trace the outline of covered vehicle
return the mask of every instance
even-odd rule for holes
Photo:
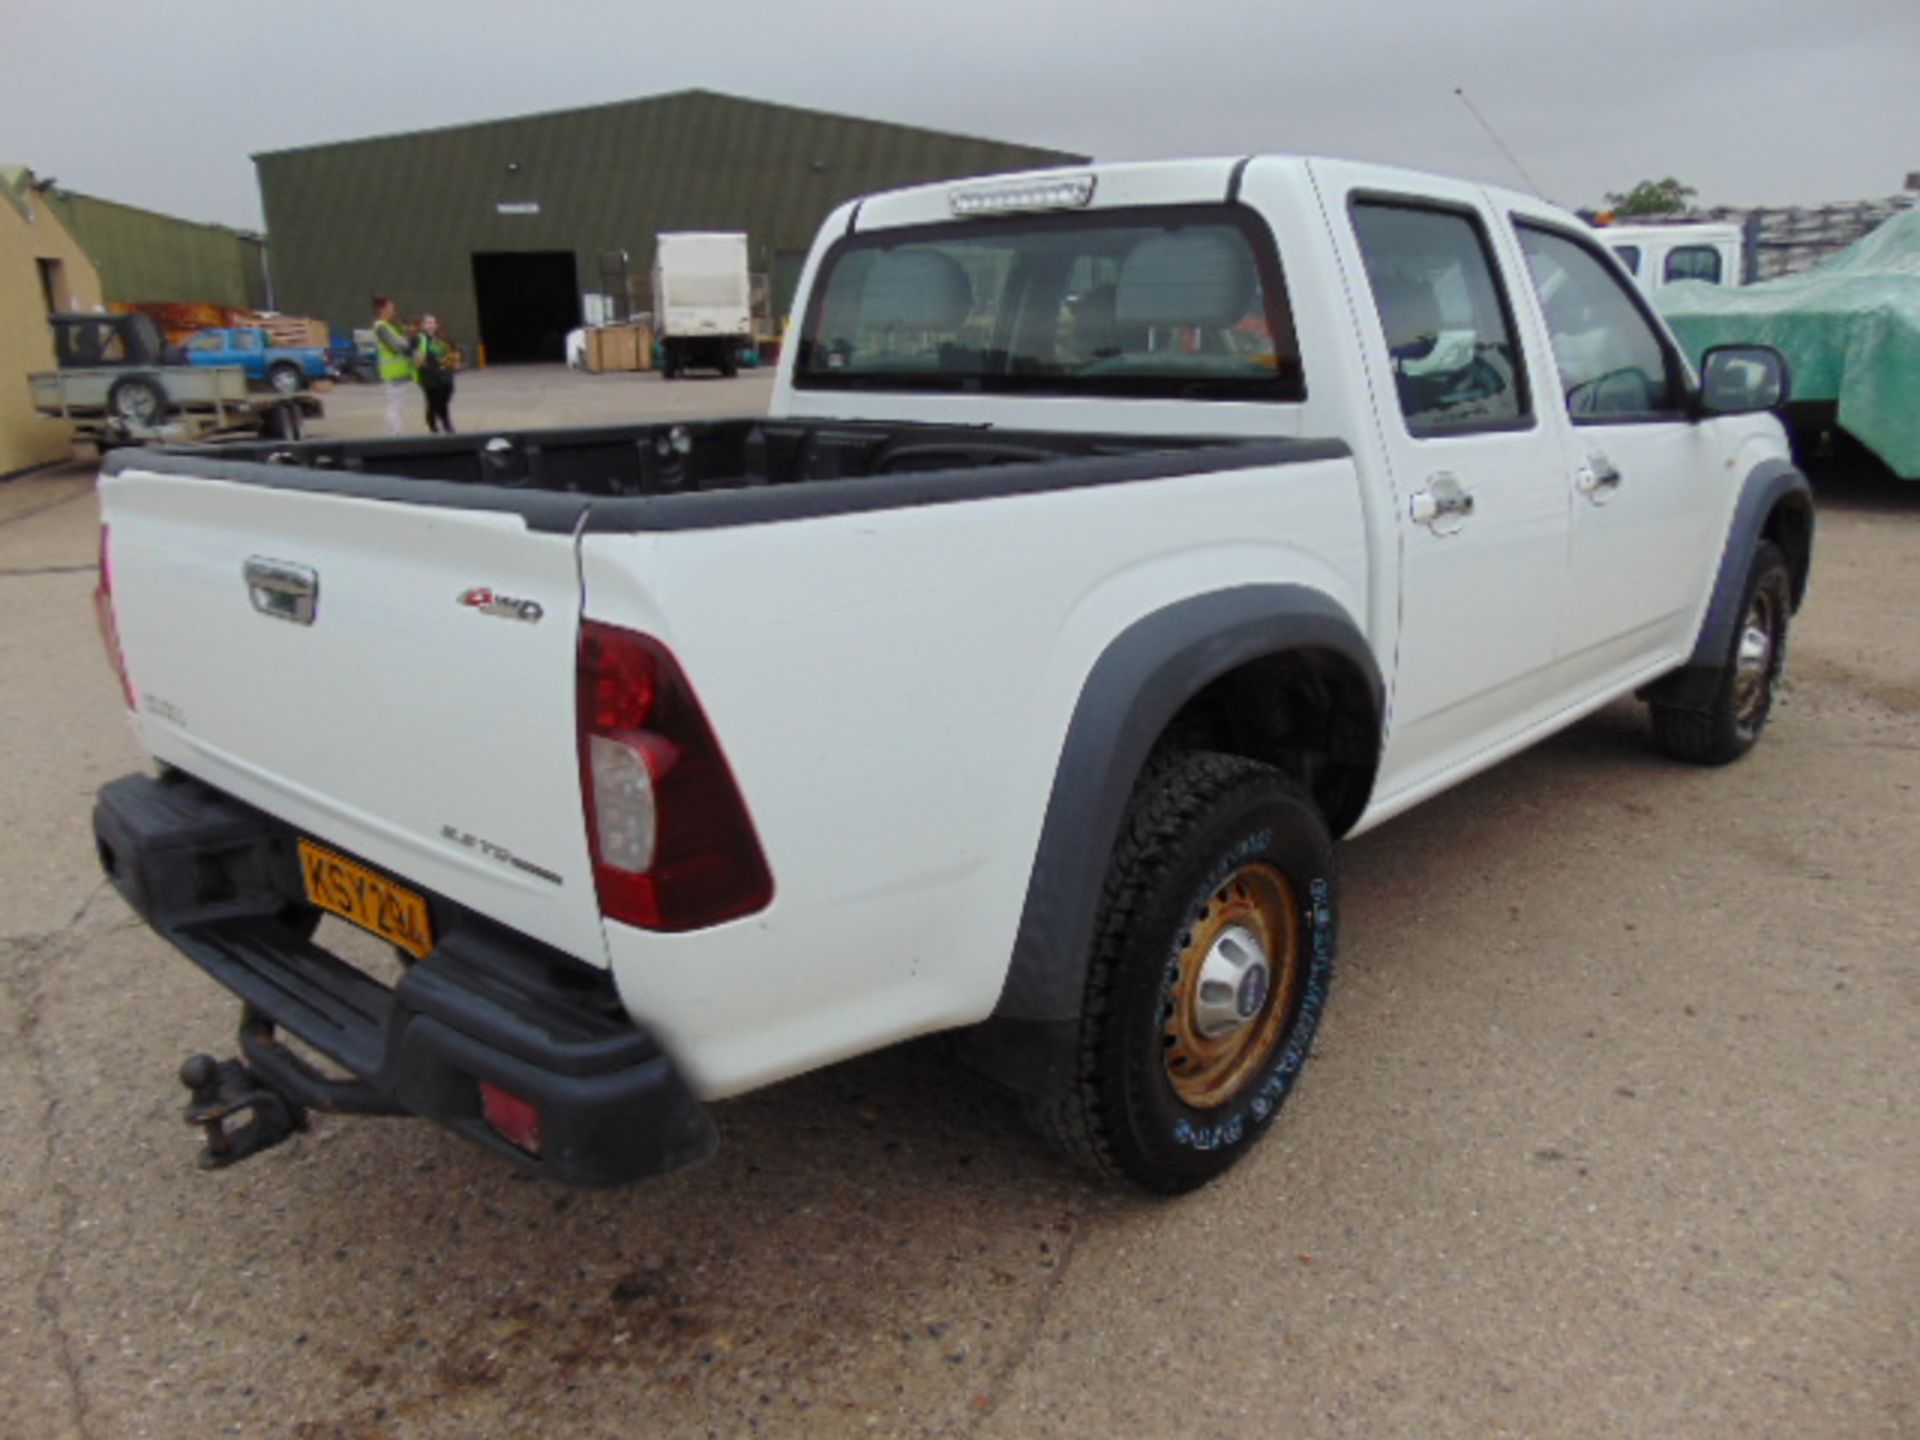
[[[1900,479],[1920,479],[1920,409],[1913,404],[1915,377],[1920,374],[1920,209],[1896,216],[1858,242],[1804,273],[1737,289],[1685,283],[1658,288],[1654,299],[1695,364],[1710,347],[1731,344],[1764,344],[1779,350],[1790,362],[1795,403],[1790,416],[1796,440],[1803,448],[1812,437],[1836,426],[1873,453]]]

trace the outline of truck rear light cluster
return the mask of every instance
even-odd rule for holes
[[[687,932],[762,910],[772,900],[773,882],[748,811],[715,736],[684,673],[670,652],[651,636],[588,620],[581,626],[577,671],[577,720],[582,792],[599,906],[605,917],[648,930]]]
[[[98,576],[94,599],[95,612],[103,646],[110,664],[119,680],[126,706],[130,711],[137,708],[136,696],[119,640],[114,609],[113,578],[109,526],[103,522],[100,531]]]

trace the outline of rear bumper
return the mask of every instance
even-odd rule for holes
[[[101,788],[94,815],[97,846],[105,873],[141,919],[245,1003],[242,1037],[248,1063],[271,1086],[307,1108],[353,1113],[409,1113],[430,1119],[527,1169],[576,1185],[610,1185],[672,1169],[707,1155],[716,1143],[711,1121],[659,1044],[627,1016],[607,975],[451,904],[430,897],[438,943],[390,988],[309,940],[315,913],[305,903],[292,830],[183,774],[160,779],[131,774]],[[506,1141],[481,1117],[480,1082],[496,1084],[538,1107],[541,1153],[531,1154]],[[273,1039],[283,1029],[335,1062],[350,1078],[323,1075]]]

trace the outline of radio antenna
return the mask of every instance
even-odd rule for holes
[[[1528,187],[1537,197],[1545,199],[1544,195],[1512,150],[1508,147],[1467,94],[1464,87],[1456,86],[1453,92],[1474,117],[1492,142],[1523,179]]]

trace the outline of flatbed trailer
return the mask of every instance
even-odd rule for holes
[[[306,420],[324,415],[322,404],[312,393],[253,393],[243,368],[222,366],[195,367],[173,362],[150,318],[142,315],[51,316],[59,369],[29,375],[30,400],[37,414],[67,423],[73,437],[104,450],[124,445],[193,442],[231,434],[298,440]]]

